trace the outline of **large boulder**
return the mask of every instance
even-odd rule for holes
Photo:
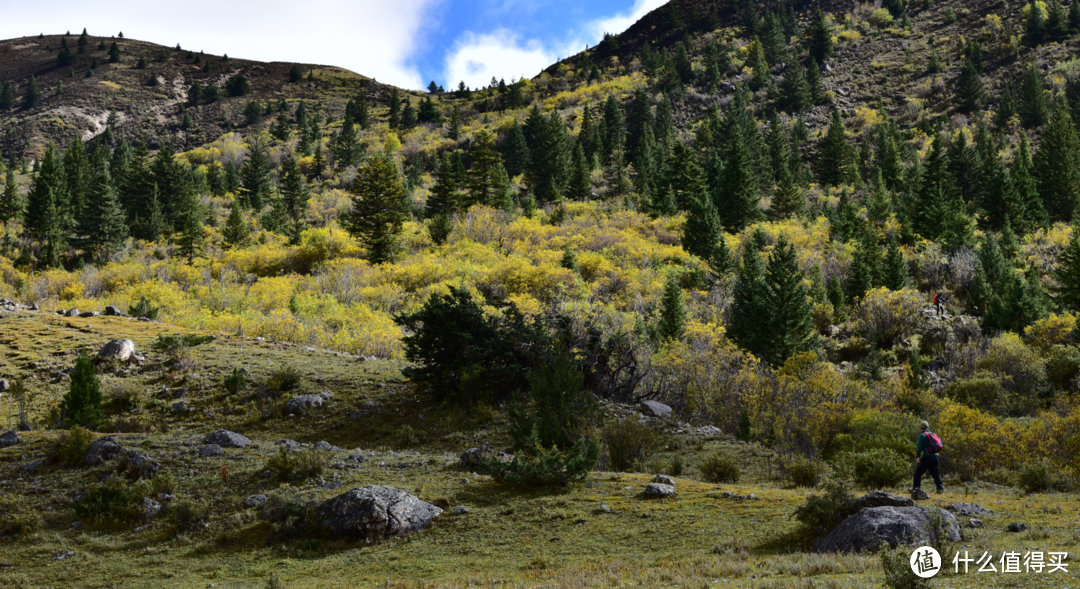
[[[107,316],[118,316],[123,317],[127,315],[117,307],[112,305],[106,305],[104,313]]]
[[[126,361],[130,360],[136,351],[134,343],[128,339],[119,339],[108,342],[101,348],[98,354],[98,358],[104,360],[111,360]]]
[[[643,401],[639,408],[642,413],[647,416],[666,419],[671,417],[672,413],[672,408],[665,404],[654,401]]]
[[[673,486],[660,483],[649,483],[646,487],[644,492],[646,496],[653,498],[667,498],[676,495],[676,491]]]
[[[123,447],[119,444],[111,437],[107,436],[98,439],[91,443],[82,464],[86,467],[96,466],[104,463],[118,456],[124,451]]]
[[[225,453],[222,447],[216,444],[208,444],[201,447],[197,452],[200,457],[216,457],[223,456]]]
[[[227,430],[218,430],[206,435],[204,439],[204,444],[216,444],[224,448],[240,448],[245,447],[251,444],[250,440],[244,436]]]
[[[156,474],[161,468],[160,464],[150,457],[135,450],[127,450],[122,467],[129,477],[133,479],[140,479],[149,478]]]
[[[17,431],[13,430],[8,430],[0,433],[0,448],[8,447],[17,444],[20,440]]]
[[[324,393],[293,396],[287,403],[286,408],[289,413],[300,413],[306,410],[316,408],[322,407],[323,403],[331,399],[333,395],[329,392],[322,392]]]
[[[915,506],[915,502],[910,498],[896,495],[880,490],[876,490],[865,495],[855,500],[852,513],[858,512],[860,510],[866,508],[891,506],[892,507],[911,507]]]
[[[937,508],[884,506],[866,508],[847,518],[836,528],[815,543],[814,548],[815,552],[830,552],[857,553],[863,551],[876,551],[884,541],[892,547],[924,545],[930,543],[933,534],[932,519],[939,519],[941,530],[951,541],[957,542],[961,540],[959,524],[951,513]]]
[[[383,486],[367,486],[354,489],[323,502],[317,509],[323,527],[336,534],[368,540],[377,540],[397,536],[404,536],[427,527],[443,510],[399,489]]]

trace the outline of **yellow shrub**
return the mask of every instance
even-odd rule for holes
[[[1047,318],[1039,320],[1025,328],[1024,337],[1027,342],[1045,354],[1055,345],[1065,345],[1071,343],[1071,334],[1076,325],[1077,319],[1076,315],[1066,313],[1061,315],[1052,314]]]

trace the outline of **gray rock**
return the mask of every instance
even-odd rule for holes
[[[677,484],[674,478],[667,475],[662,475],[657,475],[652,482],[670,486],[674,486]]]
[[[283,446],[287,449],[290,450],[298,448],[301,446],[298,442],[289,439],[280,440],[274,443],[278,446]]]
[[[900,545],[908,546],[928,544],[932,538],[932,517],[940,517],[942,532],[946,534],[949,540],[957,542],[961,540],[959,525],[952,513],[936,508],[883,506],[866,508],[846,519],[836,528],[815,543],[814,548],[815,552],[832,552],[855,553],[863,551],[877,551],[883,541],[895,548]]]
[[[0,379],[0,393],[5,392],[6,392],[10,389],[10,385],[8,381],[5,379]]]
[[[79,317],[84,318],[96,317],[100,315],[97,311],[86,311],[88,312],[83,312],[78,314]]]
[[[377,411],[381,410],[381,405],[376,402],[368,401],[370,402],[365,402],[362,406],[362,408],[368,411]]]
[[[673,486],[659,483],[649,483],[646,487],[644,492],[646,496],[654,498],[664,498],[676,495],[676,491]]]
[[[98,439],[91,443],[82,464],[85,467],[97,466],[115,458],[123,452],[124,448],[111,437],[107,436]]]
[[[128,339],[117,339],[109,342],[102,347],[98,354],[98,358],[108,360],[113,360],[126,361],[130,360],[136,351],[134,343]]]
[[[150,457],[135,450],[127,450],[125,457],[124,469],[129,477],[135,479],[142,479],[151,477],[160,471],[161,467],[159,463]]]
[[[599,508],[599,510],[605,513],[612,513],[613,509],[609,506],[605,504],[601,504]]]
[[[341,451],[341,448],[333,445],[329,443],[324,440],[315,443],[315,448],[322,451],[327,451],[334,452]]]
[[[948,505],[944,508],[960,516],[971,516],[992,514],[994,512],[980,505],[963,502]]]
[[[51,559],[54,561],[62,561],[67,559],[75,555],[75,552],[69,550],[67,551],[63,551],[58,554]]]
[[[494,450],[486,443],[479,447],[469,449],[462,453],[460,457],[461,464],[466,467],[471,468],[480,467],[484,461],[488,460],[493,458],[505,463],[514,461],[514,456],[502,451]]]
[[[666,419],[671,417],[672,413],[672,409],[670,406],[654,401],[644,401],[640,404],[639,408],[642,413],[647,416]]]
[[[367,486],[357,488],[323,502],[317,509],[322,525],[335,534],[372,540],[406,535],[429,526],[432,520],[444,511],[401,490],[384,486]]]
[[[184,401],[178,401],[168,406],[170,410],[176,413],[181,413],[188,412],[189,408],[188,404]]]
[[[40,309],[39,305],[35,302],[30,306],[29,310],[34,311],[39,311]]]
[[[197,452],[200,457],[214,457],[223,456],[225,453],[222,447],[216,444],[208,444],[199,448]]]
[[[922,501],[930,499],[925,491],[920,488],[916,488],[911,490],[911,499],[917,501]]]
[[[226,430],[218,430],[206,435],[204,439],[204,444],[216,444],[224,448],[242,448],[250,445],[251,441],[243,435]]]
[[[255,494],[247,497],[243,503],[244,508],[253,508],[258,506],[264,503],[268,500],[267,496],[263,494]]]
[[[974,518],[973,518],[968,521],[968,526],[971,528],[983,528],[984,524],[983,520]]]
[[[44,460],[38,459],[25,464],[21,468],[21,470],[26,473],[31,474],[33,473],[45,464]]]
[[[162,511],[164,505],[148,497],[144,497],[141,506],[144,516],[150,518],[155,516]]]
[[[20,439],[16,430],[8,430],[0,433],[0,448],[9,447],[19,443]]]
[[[1019,533],[1027,530],[1026,524],[1021,522],[1015,522],[1008,525],[1007,531],[1013,533]]]
[[[891,506],[894,507],[912,507],[916,505],[913,499],[896,495],[880,490],[876,490],[857,499],[854,503],[854,512],[867,508]]]
[[[79,316],[80,312],[77,308],[72,308],[64,313],[65,316],[70,317],[74,317]]]
[[[115,316],[124,317],[127,315],[117,307],[112,305],[107,305],[104,311],[104,315],[109,316]]]
[[[333,395],[329,392],[314,394],[293,396],[288,402],[286,406],[286,410],[291,413],[301,413],[307,410],[322,407],[323,403],[329,400]]]
[[[320,485],[315,488],[322,490],[334,490],[342,486],[345,483],[342,481],[334,481],[336,482],[331,482]]]
[[[470,510],[466,507],[460,506],[453,509],[452,512],[453,515],[464,515],[470,513]]]
[[[345,461],[351,463],[356,464],[360,464],[367,461],[367,457],[360,453],[354,453],[345,459]]]

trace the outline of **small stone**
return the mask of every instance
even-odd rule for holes
[[[216,457],[225,455],[224,449],[220,445],[214,444],[209,444],[201,447],[197,451],[200,457]]]
[[[363,463],[367,460],[366,456],[360,453],[354,453],[345,459],[345,461],[350,463],[357,464]]]
[[[134,529],[135,534],[136,533],[140,533],[144,531],[150,527],[149,525],[143,525],[145,526],[140,526]]]
[[[96,311],[86,311],[88,312],[83,312],[78,314],[79,317],[84,318],[96,317],[100,314]]]
[[[188,412],[189,408],[188,404],[184,401],[177,401],[169,406],[169,409],[175,413],[181,413]]]
[[[74,556],[75,552],[70,550],[66,551],[62,551],[51,559],[54,561],[62,561]]]
[[[664,498],[674,496],[676,492],[673,486],[659,483],[651,483],[646,486],[645,495],[654,498]]]
[[[98,439],[91,443],[82,464],[85,468],[99,465],[116,457],[123,451],[123,447],[115,441],[112,437],[107,436]]]
[[[160,513],[163,508],[162,504],[146,496],[143,500],[141,505],[144,515],[148,518],[152,517]]]
[[[960,516],[971,516],[992,514],[992,511],[980,505],[965,502],[961,502],[945,506],[947,507],[944,508]]]
[[[287,439],[283,439],[273,443],[278,446],[284,446],[288,450],[292,450],[300,447],[300,443],[293,440]]]
[[[667,475],[661,475],[656,476],[653,481],[654,483],[658,483],[670,486],[676,486],[676,482],[675,479]]]
[[[971,528],[983,528],[984,524],[983,520],[973,518],[968,521],[968,526]]]
[[[1015,522],[1008,525],[1007,531],[1013,533],[1019,533],[1027,530],[1026,524],[1021,522]]]
[[[466,507],[460,506],[453,509],[452,512],[453,515],[464,515],[470,513],[470,510]]]
[[[226,430],[218,430],[206,435],[204,439],[204,444],[216,444],[224,448],[241,448],[251,445],[251,441],[243,435]]]
[[[599,508],[602,511],[606,513],[612,513],[613,511],[611,507],[605,504],[601,504]]]
[[[322,451],[341,451],[341,448],[333,445],[323,440],[316,443],[315,448]]]
[[[244,508],[252,508],[256,507],[260,505],[268,500],[267,496],[263,494],[255,494],[247,497],[243,503]]]
[[[915,488],[910,492],[911,499],[917,501],[928,500],[929,496],[920,488]]]
[[[64,313],[65,316],[70,317],[74,317],[79,316],[80,312],[78,308],[72,308]]]
[[[0,393],[5,392],[6,392],[10,389],[10,385],[8,381],[5,379],[0,379]]]
[[[118,307],[111,305],[106,306],[104,311],[104,315],[109,316],[126,316]]]
[[[39,459],[33,461],[26,464],[21,467],[22,471],[31,474],[33,473],[46,463],[44,461]]]

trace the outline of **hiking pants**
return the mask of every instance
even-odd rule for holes
[[[923,474],[929,472],[935,483],[938,490],[942,490],[944,487],[939,471],[939,457],[936,455],[924,455],[917,466],[914,476],[914,483],[913,488],[921,488],[921,482]]]

